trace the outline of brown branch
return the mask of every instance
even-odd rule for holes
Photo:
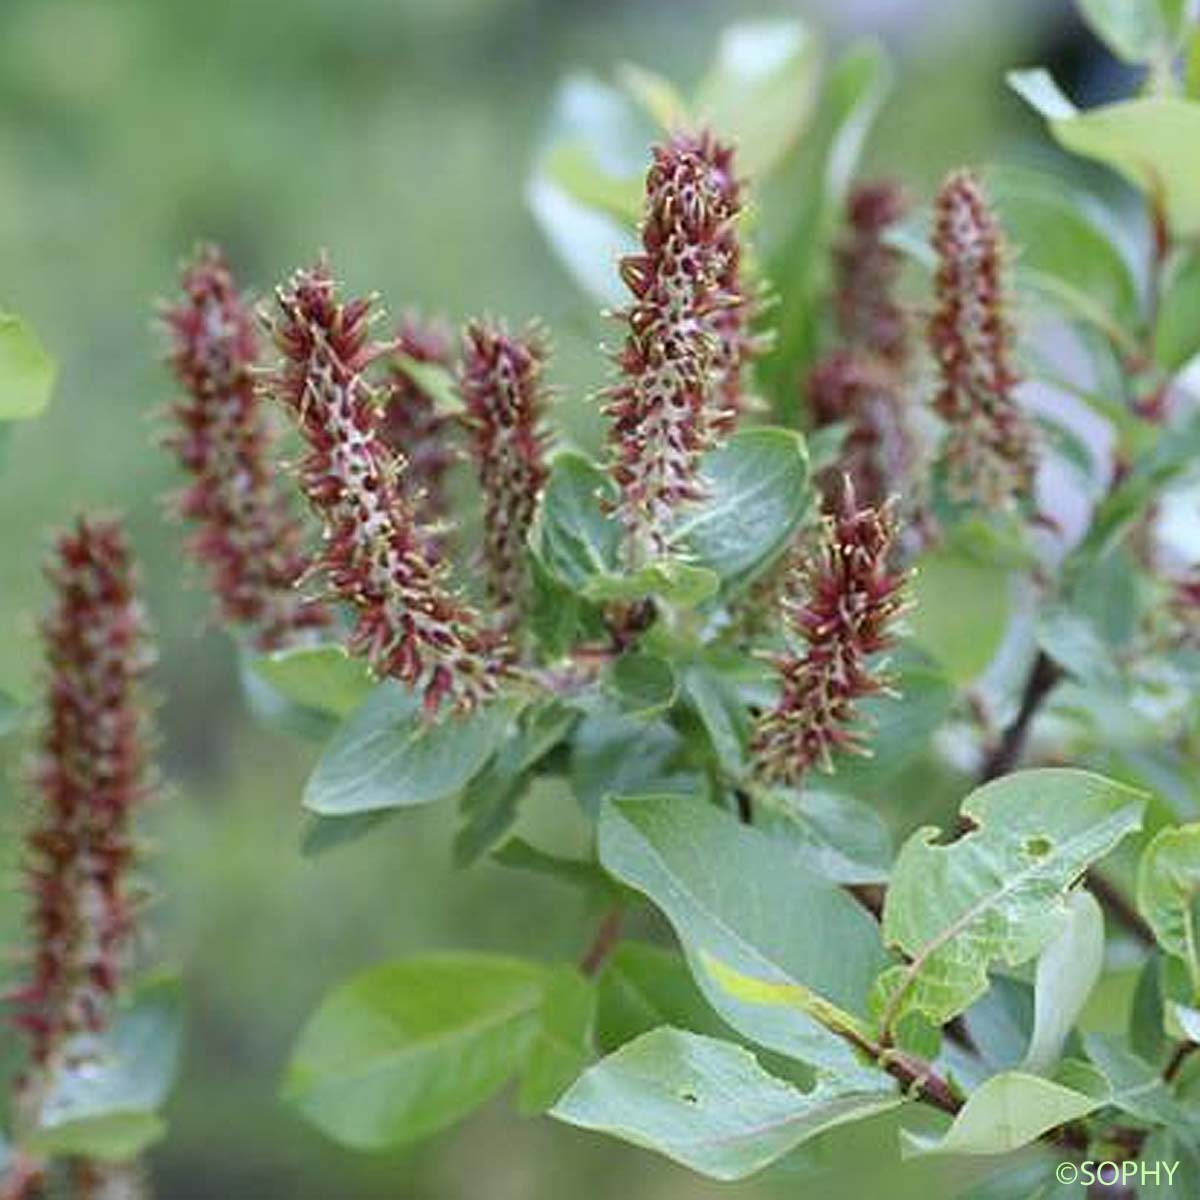
[[[886,894],[886,886],[879,884],[846,884],[845,889],[853,898],[877,920],[881,921]]]
[[[965,1103],[954,1091],[949,1082],[937,1073],[929,1063],[900,1051],[890,1050],[881,1053],[877,1058],[879,1065],[908,1091],[914,1092],[920,1099],[951,1116],[956,1116]]]
[[[1043,651],[1039,651],[1026,682],[1017,715],[1012,723],[1003,731],[1000,741],[986,758],[980,773],[980,784],[1011,772],[1020,762],[1033,720],[1045,699],[1065,674],[1058,664]]]
[[[619,942],[621,937],[624,915],[622,907],[614,904],[602,917],[590,945],[580,960],[579,969],[587,977],[594,978],[600,971]]]
[[[1147,946],[1152,947],[1156,944],[1155,936],[1151,928],[1134,906],[1114,884],[1092,867],[1085,876],[1087,885],[1108,913],[1121,925],[1138,940]]]
[[[1039,651],[1026,682],[1016,718],[1004,731],[999,742],[986,759],[980,773],[980,784],[1008,773],[1019,765],[1033,720],[1046,698],[1064,675],[1062,668],[1043,651]],[[1087,884],[1109,914],[1140,941],[1149,946],[1156,944],[1153,932],[1127,898],[1108,880],[1093,869],[1086,874]]]
[[[1170,1083],[1175,1079],[1187,1058],[1200,1047],[1200,1043],[1185,1039],[1177,1044],[1170,1059],[1164,1069],[1163,1078],[1165,1082]]]

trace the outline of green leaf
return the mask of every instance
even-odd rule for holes
[[[1179,827],[1162,829],[1145,848],[1139,867],[1137,889],[1138,908],[1153,930],[1161,948],[1185,963],[1190,974],[1195,999],[1200,999],[1200,945],[1197,940],[1200,917],[1200,822]]]
[[[1143,794],[1097,775],[1077,770],[1047,769],[1017,772],[979,787],[961,805],[962,818],[972,828],[948,845],[937,844],[941,832],[931,826],[916,831],[901,850],[893,870],[883,917],[883,939],[910,961],[906,966],[893,968],[882,984],[887,994],[888,1024],[916,1009],[941,1026],[987,991],[987,968],[996,961],[1014,966],[1034,958],[1061,932],[1068,913],[1068,891],[1085,869],[1141,824]]]
[[[605,171],[598,163],[591,148],[583,141],[564,141],[555,145],[547,153],[542,166],[548,178],[558,184],[573,198],[588,208],[604,214],[633,229],[640,218],[643,200],[643,184],[636,175],[617,177]]]
[[[739,169],[757,181],[779,165],[807,127],[817,90],[819,62],[818,46],[810,30],[798,20],[766,19],[731,25],[722,33],[714,66],[701,84],[694,107],[720,136],[737,145]]]
[[[339,719],[329,713],[301,706],[292,701],[262,677],[255,667],[258,658],[247,645],[240,645],[237,659],[239,679],[247,706],[254,718],[271,728],[315,742],[326,742],[338,727]]]
[[[530,872],[596,893],[609,902],[618,894],[619,888],[594,862],[557,855],[534,846],[521,837],[512,837],[491,854],[492,861],[508,868]]]
[[[973,561],[962,555],[936,551],[923,555],[917,562],[911,589],[915,604],[907,617],[913,641],[929,652],[945,669],[950,678],[962,686],[974,680],[989,665],[998,650],[1008,624],[1011,604],[1010,572],[1001,567]]]
[[[585,813],[595,817],[605,796],[648,790],[691,790],[692,777],[682,777],[676,787],[666,787],[667,781],[673,778],[671,764],[683,746],[683,739],[671,725],[660,719],[646,720],[611,711],[602,710],[586,716],[577,728],[571,747],[569,775],[575,797]]]
[[[1059,280],[1098,303],[1116,320],[1135,328],[1140,319],[1135,281],[1127,261],[1101,226],[1090,219],[1086,208],[1062,180],[1036,172],[1009,168],[989,174],[989,189],[999,209],[1004,228],[1019,251],[1018,272],[1032,270]]]
[[[531,587],[529,627],[546,659],[553,661],[566,655],[581,634],[585,619],[585,606],[581,598],[548,569],[537,554],[531,551],[527,558]]]
[[[802,436],[787,430],[765,427],[738,432],[727,444],[705,456],[701,469],[709,495],[700,503],[690,506],[672,531],[673,542],[686,548],[698,563],[717,573],[727,588],[738,588],[763,572],[791,542],[811,503],[807,453]]]
[[[717,572],[666,557],[648,564],[631,573],[594,576],[582,589],[583,598],[600,603],[634,601],[654,596],[668,603],[686,608],[695,607],[716,594],[721,583]]]
[[[464,404],[453,371],[440,363],[419,360],[407,354],[396,352],[388,355],[388,363],[406,376],[418,388],[434,400],[436,408],[444,415],[454,415],[463,412]]]
[[[1120,690],[1122,682],[1120,674],[1115,664],[1112,649],[1105,641],[1089,616],[1061,606],[1054,606],[1043,612],[1038,619],[1036,634],[1038,643],[1051,658],[1079,681],[1109,691]]]
[[[690,117],[688,105],[671,82],[657,73],[633,63],[622,63],[617,68],[616,75],[618,82],[627,95],[638,104],[662,131],[670,132],[686,125]]]
[[[899,1103],[894,1084],[881,1074],[860,1069],[823,1081],[807,1093],[766,1073],[749,1051],[731,1043],[671,1028],[660,1028],[645,1034],[587,1070],[550,1113],[563,1122],[605,1133],[657,1152],[714,1179],[731,1180],[747,1177],[821,1131],[877,1113]]]
[[[1200,135],[1200,104],[1173,96],[1147,96],[1101,106],[1081,113],[1065,99],[1044,70],[1010,72],[1009,84],[1045,116],[1052,135],[1066,150],[1107,164],[1153,199],[1161,199],[1171,228],[1182,237],[1200,233],[1200,170],[1191,151]]]
[[[756,824],[772,836],[780,838],[793,850],[811,872],[842,885],[880,883],[887,881],[893,854],[890,835],[886,822],[874,807],[851,797],[817,787],[795,792],[771,793],[768,804],[757,809]]]
[[[906,1146],[910,1154],[946,1154],[979,1155],[1009,1154],[1035,1140],[1050,1129],[1085,1116],[1101,1106],[1101,1100],[1039,1077],[1019,1072],[1006,1072],[987,1079],[968,1099],[944,1137],[940,1140],[906,1137]]]
[[[607,684],[622,708],[628,714],[646,716],[660,713],[671,707],[678,693],[678,681],[671,663],[665,659],[636,650],[617,659],[608,674]]]
[[[823,89],[816,121],[804,143],[804,177],[819,184],[811,186],[788,235],[771,264],[770,274],[780,301],[772,313],[777,333],[774,349],[762,365],[762,375],[776,399],[778,416],[786,424],[797,424],[796,381],[817,351],[818,334],[825,308],[821,272],[825,256],[813,250],[827,242],[840,219],[842,206],[869,132],[892,85],[892,69],[884,52],[872,42],[853,45],[833,67]]]
[[[102,1039],[81,1038],[78,1054],[64,1055],[66,1064],[50,1074],[37,1117],[37,1127],[28,1144],[34,1152],[57,1155],[81,1155],[114,1161],[134,1156],[164,1133],[166,1127],[155,1111],[164,1103],[176,1074],[182,1042],[182,993],[179,978],[160,974],[141,982],[109,1032]]]
[[[993,978],[988,991],[963,1014],[964,1027],[977,1047],[986,1074],[1020,1067],[1027,1053],[1033,1034],[1035,1000],[1033,989],[1030,985],[1005,975],[998,975]]]
[[[562,742],[578,720],[578,713],[552,699],[533,704],[521,714],[518,729],[502,745],[490,763],[466,785],[460,805],[464,820],[455,838],[453,851],[455,863],[460,866],[468,865],[496,844],[516,820],[518,802],[526,790],[539,763]]]
[[[308,816],[301,833],[300,850],[302,857],[312,859],[337,848],[357,842],[377,828],[396,817],[397,809],[379,809],[343,816],[323,816],[313,813]]]
[[[57,377],[57,365],[45,350],[31,327],[21,317],[0,311],[0,421],[32,418],[40,414],[48,404]]]
[[[284,1099],[331,1138],[354,1149],[373,1150],[416,1141],[452,1124],[497,1092],[525,1060],[536,1034],[545,973],[536,964],[484,954],[440,954],[407,959],[372,968],[338,987],[321,1004],[301,1032],[281,1091]]]
[[[613,217],[612,210],[627,203],[622,189],[625,180],[639,180],[645,168],[645,146],[651,131],[623,93],[586,75],[573,75],[563,82],[553,102],[550,126],[527,184],[526,199],[539,228],[575,282],[590,296],[606,306],[622,303],[627,297],[616,267],[619,257],[635,251],[638,246],[624,214]]]
[[[1035,1007],[1034,1030],[1023,1066],[1030,1073],[1045,1074],[1057,1063],[1067,1039],[1102,972],[1104,960],[1105,936],[1103,912],[1090,892],[1079,890],[1071,894],[1067,903],[1067,914],[1062,930],[1044,949],[1038,959],[1035,981]]]
[[[599,1049],[607,1053],[662,1024],[714,1036],[729,1037],[732,1031],[714,1012],[698,989],[683,957],[676,951],[640,942],[623,940],[606,963],[599,980],[596,1032]]]
[[[157,1113],[144,1111],[107,1113],[76,1122],[65,1122],[57,1127],[36,1131],[26,1141],[27,1148],[34,1154],[58,1157],[85,1157],[107,1162],[121,1162],[133,1159],[165,1136],[166,1124]]]
[[[1068,561],[1069,573],[1088,567],[1111,552],[1123,536],[1166,488],[1192,467],[1200,450],[1200,419],[1189,414],[1180,422],[1165,429],[1155,427],[1153,448],[1141,455],[1122,483],[1111,491],[1095,510],[1088,533]]]
[[[1140,1159],[1145,1165],[1145,1176],[1139,1175],[1138,1200],[1188,1200],[1200,1194],[1200,1153],[1194,1133],[1182,1136],[1170,1131],[1160,1129],[1152,1131],[1142,1147]]]
[[[533,539],[539,557],[549,572],[578,592],[595,577],[616,574],[619,568],[620,528],[604,509],[616,500],[615,486],[605,471],[581,454],[564,450],[553,461]]]
[[[688,665],[683,671],[682,680],[684,694],[698,716],[720,767],[732,778],[739,779],[746,773],[746,746],[750,725],[748,713],[735,680],[729,678],[710,663]]]
[[[736,1029],[764,1045],[814,1064],[844,1067],[854,1059],[846,1043],[826,1027],[830,1020],[848,1029],[857,1027],[857,1014],[864,1013],[872,976],[885,962],[876,924],[843,890],[811,873],[788,847],[707,804],[685,797],[652,796],[610,801],[603,810],[598,831],[601,865],[623,882],[645,893],[665,914],[682,943],[699,986],[716,1011]],[[726,982],[735,974],[787,989],[786,1002],[746,1000],[731,993]]]
[[[1161,979],[1163,960],[1162,955],[1155,950],[1146,960],[1139,974],[1130,1011],[1129,1024],[1129,1039],[1132,1050],[1143,1059],[1158,1061],[1162,1054],[1166,1043],[1164,1031],[1164,1005]]]
[[[544,1112],[552,1106],[579,1075],[591,1057],[591,1039],[596,1003],[596,986],[573,967],[563,965],[553,969],[547,975],[536,1033],[523,1072],[518,1100],[520,1110],[527,1114]]]
[[[346,723],[325,749],[305,787],[303,803],[311,812],[331,816],[427,804],[456,794],[481,770],[509,728],[516,709],[513,701],[497,700],[464,717],[446,713],[432,722],[423,715],[421,696],[393,681],[384,681]]]
[[[1171,372],[1179,370],[1200,351],[1200,325],[1194,317],[1200,306],[1200,254],[1191,249],[1173,266],[1167,278],[1154,329],[1154,355],[1157,363]]]
[[[1089,1058],[1106,1080],[1111,1093],[1110,1104],[1138,1120],[1186,1129],[1190,1120],[1189,1114],[1171,1093],[1162,1078],[1161,1071],[1131,1052],[1121,1039],[1104,1034],[1087,1034],[1083,1041]]]
[[[1089,26],[1117,57],[1129,63],[1141,65],[1153,62],[1170,48],[1172,37],[1164,13],[1155,0],[1077,0],[1080,11]]]
[[[304,708],[326,713],[340,718],[346,716],[360,706],[376,685],[364,661],[350,656],[340,644],[326,644],[292,648],[252,659],[249,666],[255,673],[287,700]]]

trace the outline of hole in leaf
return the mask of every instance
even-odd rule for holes
[[[1041,859],[1047,856],[1051,851],[1053,844],[1050,839],[1040,836],[1034,836],[1026,839],[1024,846],[1025,853],[1032,859]]]

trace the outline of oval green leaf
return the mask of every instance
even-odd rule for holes
[[[503,738],[516,711],[515,702],[499,699],[464,717],[448,713],[431,722],[423,715],[420,695],[393,681],[384,681],[332,739],[306,783],[302,804],[310,811],[329,816],[427,804],[456,794],[482,769]]]
[[[753,1174],[811,1137],[846,1122],[862,1119],[900,1103],[894,1083],[880,1073],[861,1069],[823,1080],[808,1093],[767,1073],[747,1049],[729,1042],[671,1028],[661,1028],[642,1035],[586,1071],[550,1113],[568,1124],[602,1132],[657,1152],[713,1179],[734,1180]]]
[[[375,967],[341,985],[323,1001],[301,1032],[281,1091],[284,1099],[335,1141],[360,1150],[374,1150],[416,1141],[452,1124],[500,1089],[522,1064],[535,1035],[545,972],[535,964],[497,956],[460,954],[414,958]]]
[[[57,374],[56,364],[43,347],[32,328],[21,317],[0,311],[0,421],[32,418],[41,413],[48,404]]]

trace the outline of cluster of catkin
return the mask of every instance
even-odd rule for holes
[[[279,290],[264,323],[277,357],[260,368],[253,318],[218,255],[206,250],[185,274],[182,298],[168,313],[176,371],[189,396],[176,410],[184,431],[170,440],[194,478],[178,508],[196,527],[189,546],[206,567],[222,612],[263,649],[294,645],[330,622],[333,604],[353,616],[345,643],[381,677],[391,676],[422,692],[427,713],[467,712],[494,696],[519,660],[520,626],[528,601],[525,545],[547,476],[545,340],[536,329],[515,338],[494,322],[473,321],[456,349],[443,329],[408,316],[390,338],[373,335],[375,300],[342,298],[326,264],[297,272]],[[806,389],[814,425],[845,424],[843,457],[820,481],[829,515],[804,553],[784,565],[780,613],[791,649],[778,659],[781,699],[760,721],[754,743],[764,777],[796,783],[812,765],[829,767],[832,749],[856,750],[855,702],[887,687],[874,658],[888,643],[903,580],[891,567],[900,524],[916,515],[894,497],[913,492],[919,456],[911,400],[914,351],[911,321],[896,292],[901,262],[887,235],[907,211],[900,189],[887,183],[859,186],[848,197],[846,233],[835,247],[832,313],[839,344],[811,372]],[[638,250],[619,263],[631,299],[617,314],[625,335],[614,356],[618,379],[606,390],[610,470],[630,568],[671,553],[680,511],[706,495],[701,458],[730,434],[747,405],[746,375],[764,340],[752,327],[762,308],[745,272],[739,225],[745,202],[731,148],[704,131],[678,133],[652,151]],[[1000,232],[973,177],[960,171],[946,179],[935,204],[936,301],[927,336],[941,382],[933,407],[946,426],[941,462],[951,495],[990,505],[1020,501],[1032,485],[1033,445],[1028,420],[1014,399]],[[474,466],[483,499],[482,573],[489,608],[485,617],[453,583],[445,477],[461,446]],[[274,485],[262,399],[288,412],[305,445],[296,476],[322,531],[315,550],[299,554],[295,520]],[[443,413],[419,373],[432,367],[455,380],[461,412]],[[297,582],[315,579],[323,585],[316,598],[298,600]],[[265,527],[274,556],[247,554]]]
[[[886,235],[905,215],[906,203],[897,186],[886,183],[855,187],[847,202],[847,232],[835,248],[833,314],[839,346],[815,364],[806,384],[811,421],[817,427],[845,424],[843,453],[820,480],[827,513],[808,552],[800,551],[782,573],[782,614],[789,647],[776,658],[780,698],[757,722],[751,745],[758,776],[767,783],[798,784],[812,767],[831,771],[834,752],[866,753],[858,703],[891,687],[880,653],[894,643],[896,620],[903,611],[905,575],[894,567],[901,518],[914,524],[907,545],[926,537],[926,516],[919,511],[919,439],[911,397],[913,349],[909,318],[896,293],[902,260]],[[1013,337],[1004,285],[1005,250],[999,226],[974,175],[959,170],[946,178],[935,200],[932,244],[937,263],[926,341],[940,380],[932,408],[946,428],[938,461],[950,499],[991,509],[1016,507],[1030,502],[1036,465],[1032,422],[1013,396],[1018,380],[1011,363]]]

